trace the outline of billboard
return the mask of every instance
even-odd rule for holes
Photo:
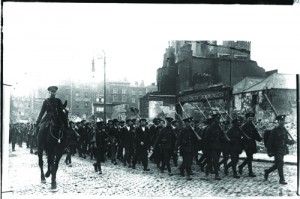
[[[175,118],[175,105],[164,105],[163,101],[149,101],[149,119],[152,119],[156,117],[164,118],[165,117],[170,117]]]

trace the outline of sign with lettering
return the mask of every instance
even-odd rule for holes
[[[226,91],[207,91],[203,92],[199,92],[190,94],[183,96],[178,97],[178,101],[181,102],[193,102],[206,100],[205,97],[205,95],[208,100],[213,99],[221,99],[226,97],[225,94]]]

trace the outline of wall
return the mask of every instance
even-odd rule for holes
[[[207,74],[211,75],[210,84],[224,83],[222,85],[230,85],[230,61],[225,59],[217,58],[206,58],[192,57],[191,59],[187,59],[183,61],[176,63],[178,64],[179,82],[179,87],[178,91],[181,92],[185,90],[192,89],[196,86],[193,82],[193,76],[198,73],[199,74]],[[245,76],[256,77],[265,77],[265,70],[257,65],[256,61],[251,61],[231,60],[231,86],[238,82],[242,80]]]

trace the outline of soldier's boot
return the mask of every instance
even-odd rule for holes
[[[224,173],[227,177],[228,173],[228,166],[226,165],[224,165]]]
[[[215,176],[215,180],[221,180],[221,179],[218,173],[216,173]]]
[[[265,170],[264,171],[264,181],[267,181],[268,179],[268,177],[269,173],[267,169]]]
[[[97,167],[100,175],[101,173],[102,175],[101,165],[97,165]]]
[[[238,166],[238,171],[240,175],[242,175],[243,169],[244,168],[240,166],[242,165]]]
[[[134,163],[132,166],[132,169],[136,169],[136,167]]]
[[[278,168],[279,178],[280,178],[279,183],[284,185],[288,184],[285,180],[283,170],[283,166],[279,166]]]
[[[150,169],[146,167],[144,167],[144,171],[150,171]]]
[[[95,163],[93,164],[95,172],[98,172],[97,164]]]
[[[241,177],[237,174],[236,167],[232,166],[233,173],[233,177],[235,178],[239,178]]]
[[[206,168],[205,173],[208,178],[210,171],[210,170],[207,165]]]
[[[181,166],[179,169],[180,170],[180,174],[183,178],[184,176],[184,170]]]
[[[251,161],[248,163],[249,167],[249,175],[247,176],[251,177],[255,177],[257,176],[253,173],[252,166],[252,161]]]
[[[279,183],[285,185],[289,184],[284,180],[280,180]]]

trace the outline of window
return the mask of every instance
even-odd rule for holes
[[[88,98],[88,92],[85,92],[84,94],[85,98]]]
[[[122,88],[122,94],[126,94],[126,89],[124,88]]]
[[[131,101],[133,102],[131,103],[136,103],[136,98],[133,97]]]
[[[135,95],[136,94],[134,89],[132,92],[132,95]]]
[[[75,106],[77,107],[75,108],[79,108],[79,102],[76,102]]]
[[[122,95],[122,102],[126,102],[126,95]]]
[[[104,107],[96,107],[96,112],[104,112]]]
[[[113,88],[113,94],[117,94],[118,90],[117,88]]]
[[[143,91],[139,91],[139,95],[143,95]]]
[[[76,97],[79,97],[80,95],[77,91],[75,94]]]
[[[113,102],[117,102],[118,100],[117,99],[117,95],[113,95]]]
[[[85,108],[88,108],[89,103],[87,102],[85,102]]]

